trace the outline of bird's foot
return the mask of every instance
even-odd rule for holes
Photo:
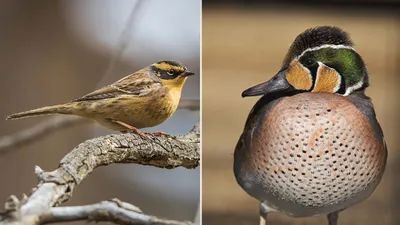
[[[115,121],[115,123],[117,123],[122,126],[128,129],[123,133],[133,133],[145,138],[150,139],[150,137],[146,134],[148,133],[142,132],[137,128],[123,122],[119,121]]]
[[[164,132],[155,132],[151,134],[155,135],[153,136],[170,136]]]
[[[150,139],[151,139],[148,135],[148,133],[142,132],[138,129],[136,128],[131,129],[127,130],[128,133],[133,133],[145,138]]]

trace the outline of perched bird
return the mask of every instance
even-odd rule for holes
[[[387,152],[382,130],[376,118],[374,109],[370,99],[364,92],[369,85],[367,69],[361,57],[355,50],[348,34],[339,28],[327,26],[308,29],[296,37],[286,56],[281,70],[268,81],[245,90],[242,97],[263,95],[255,105],[249,114],[242,134],[236,146],[234,156],[234,174],[239,185],[250,195],[260,201],[260,224],[266,224],[267,213],[276,211],[285,213],[293,217],[306,217],[326,214],[330,225],[337,225],[339,212],[368,198],[380,182],[386,166]]]
[[[180,100],[182,89],[188,76],[195,74],[187,70],[187,68],[178,62],[174,61],[160,61],[127,76],[110,85],[106,86],[73,101],[63,104],[52,106],[48,106],[28,111],[10,115],[5,119],[16,119],[34,116],[53,114],[71,114],[93,119],[102,125],[112,130],[124,132],[133,132],[141,135],[145,135],[137,129],[148,127],[152,127],[161,124],[173,114],[176,110]]]

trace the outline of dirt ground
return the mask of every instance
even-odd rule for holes
[[[202,85],[203,109],[203,224],[209,225],[238,224],[258,224],[258,203],[241,189],[235,181],[232,169],[234,147],[241,132],[248,113],[257,98],[241,99],[240,94],[244,89],[268,79],[280,69],[281,62],[295,36],[307,28],[319,25],[336,25],[351,33],[356,49],[366,61],[370,74],[371,86],[366,93],[372,98],[379,121],[383,128],[389,151],[388,166],[383,180],[372,196],[365,201],[341,213],[339,219],[340,225],[361,224],[365,225],[396,224],[394,218],[398,211],[395,190],[399,187],[395,178],[399,175],[398,167],[395,163],[398,158],[398,142],[396,129],[399,122],[397,112],[399,105],[397,100],[399,79],[397,75],[399,67],[396,63],[400,57],[399,46],[400,35],[399,28],[399,21],[388,15],[361,11],[355,12],[343,12],[309,9],[277,9],[273,8],[253,10],[249,9],[219,8],[205,8],[203,12],[203,81]],[[268,224],[281,225],[306,225],[327,224],[325,217],[294,219],[282,214],[277,213],[270,216]]]

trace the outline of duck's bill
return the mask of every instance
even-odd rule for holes
[[[283,70],[279,72],[269,80],[268,81],[254,86],[242,92],[242,97],[255,96],[264,95],[276,92],[289,90],[292,86],[290,85],[286,79],[286,70]]]

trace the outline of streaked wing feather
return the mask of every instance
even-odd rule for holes
[[[147,95],[150,91],[156,88],[162,84],[148,76],[148,74],[143,71],[140,71],[123,78],[116,82],[86,95],[73,101],[84,101],[99,100],[109,98],[113,98],[124,94],[143,96]]]

